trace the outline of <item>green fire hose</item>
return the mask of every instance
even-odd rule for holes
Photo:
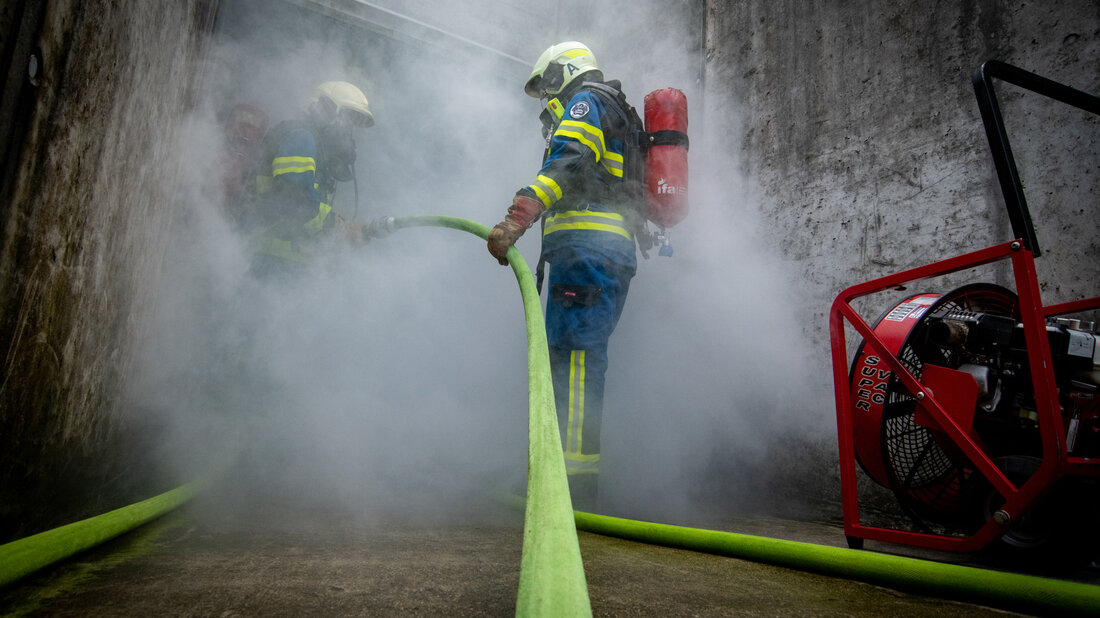
[[[0,589],[32,573],[92,548],[128,532],[177,508],[191,499],[200,488],[200,482],[193,482],[140,502],[93,517],[11,542],[0,546]]]
[[[1100,586],[943,563],[845,548],[616,518],[577,511],[575,515],[577,529],[647,543],[755,561],[832,576],[858,580],[935,597],[950,598],[1013,610],[1043,614],[1100,616]]]
[[[519,284],[525,313],[528,349],[529,415],[528,485],[520,576],[516,614],[522,616],[591,616],[591,611],[561,451],[550,370],[548,350],[539,297],[529,268],[519,252],[514,247],[508,251],[508,259]],[[92,548],[165,514],[189,500],[196,493],[196,484],[188,484],[154,498],[95,517],[0,546],[0,587],[6,586],[34,572]],[[489,229],[483,225],[459,218],[437,216],[397,218],[392,221],[394,229],[414,227],[446,227],[466,231],[487,240]]]
[[[515,247],[508,250],[507,257],[520,287],[525,315],[528,353],[529,425],[528,479],[521,567],[516,612],[518,616],[591,616],[591,610],[561,450],[549,361],[549,355],[540,300],[529,267]],[[466,231],[487,240],[489,230],[486,226],[463,219],[438,216],[396,218],[395,228],[422,226],[448,227]]]
[[[520,616],[588,616],[591,612],[577,535],[577,529],[648,543],[744,559],[869,582],[918,593],[1040,613],[1100,615],[1100,587],[1077,583],[813,544],[629,520],[572,511],[560,445],[541,304],[529,268],[516,249],[511,248],[507,257],[519,284],[524,306],[528,348],[529,410],[528,494],[526,499],[524,536],[516,614]],[[182,505],[200,489],[195,482],[134,505],[0,546],[0,587],[131,530]],[[467,220],[440,216],[395,218],[393,228],[446,227],[466,231],[485,239],[489,228]]]

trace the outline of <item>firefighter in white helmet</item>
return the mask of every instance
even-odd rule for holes
[[[626,101],[618,81],[605,82],[592,51],[582,43],[570,41],[551,46],[536,61],[524,92],[543,101],[542,117],[547,144],[542,166],[532,183],[517,191],[506,217],[489,232],[488,250],[503,266],[508,251],[525,231],[542,219],[542,249],[537,272],[540,291],[544,265],[549,263],[549,292],[545,316],[557,410],[572,500],[576,509],[594,507],[600,463],[600,434],[608,342],[622,312],[630,281],[636,270],[637,194],[624,179],[624,150],[631,137],[631,118],[638,115]]]
[[[331,211],[337,183],[354,180],[356,153],[355,133],[375,124],[367,98],[359,88],[349,82],[331,81],[322,83],[315,88],[302,117],[282,122],[271,129],[264,138],[255,178],[253,203],[249,213],[251,227],[261,230],[255,241],[255,269],[260,272],[293,270],[308,262],[320,239],[334,229],[355,242],[365,242],[374,232],[371,226],[351,224]]]

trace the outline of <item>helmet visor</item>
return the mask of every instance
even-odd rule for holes
[[[374,125],[373,117],[370,113],[348,107],[344,107],[339,110],[338,115],[339,122],[345,126],[359,128],[368,128]]]
[[[526,83],[524,89],[525,93],[529,96],[535,98],[542,98],[546,95],[542,86],[543,79],[541,74],[537,75],[532,75]]]

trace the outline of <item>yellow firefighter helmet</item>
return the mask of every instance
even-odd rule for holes
[[[525,86],[525,92],[530,96],[535,98],[558,95],[575,79],[587,72],[599,70],[595,57],[590,49],[580,42],[570,41],[554,45],[546,49],[538,59]]]
[[[350,83],[341,81],[332,81],[322,83],[316,87],[311,98],[311,110],[322,122],[322,126],[339,121],[353,127],[367,128],[373,125],[374,121],[367,98],[359,88]]]

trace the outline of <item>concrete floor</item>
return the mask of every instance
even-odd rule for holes
[[[389,615],[514,616],[522,543],[522,515],[515,510],[475,513],[451,526],[386,515],[366,520],[335,509],[282,508],[271,503],[248,512],[212,508],[201,501],[61,566],[28,579],[0,596],[0,616],[372,616]],[[579,538],[593,612],[596,616],[923,616],[937,614],[956,616],[1018,615],[996,609],[912,595],[877,586],[735,559],[650,545],[581,532]],[[834,524],[755,518],[725,523],[729,531],[840,546],[844,543],[843,531]]]

